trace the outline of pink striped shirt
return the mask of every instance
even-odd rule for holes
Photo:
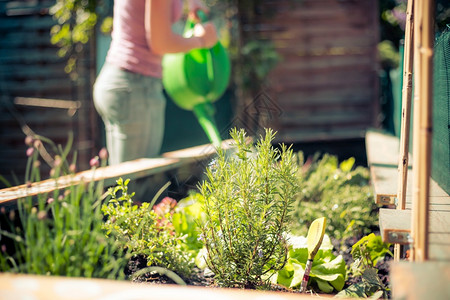
[[[161,78],[161,56],[153,52],[146,39],[145,24],[145,0],[114,0],[114,15],[113,22],[112,41],[106,59],[107,62],[130,71],[148,76]],[[173,22],[181,18],[182,12],[182,0],[173,0],[172,13],[172,18]]]

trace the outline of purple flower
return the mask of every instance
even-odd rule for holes
[[[106,160],[108,157],[108,152],[106,148],[102,148],[99,152],[99,156],[101,160]]]
[[[198,238],[197,240],[203,242],[204,240],[204,235],[205,234],[201,233]]]
[[[99,159],[98,157],[95,157],[91,159],[90,162],[90,166],[93,167],[99,167],[100,164]]]
[[[62,161],[61,157],[57,155],[56,157],[55,155],[54,163],[54,167],[58,167],[61,166],[62,162]]]
[[[32,146],[33,145],[33,141],[34,141],[32,137],[30,136],[26,136],[25,140],[25,144],[28,146]]]
[[[31,157],[32,156],[34,152],[34,148],[33,147],[29,147],[28,149],[27,147],[26,153],[27,157]]]

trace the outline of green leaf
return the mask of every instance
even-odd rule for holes
[[[310,282],[319,280],[330,283],[324,284],[322,282],[322,287],[324,291],[334,287],[338,291],[342,289],[345,283],[345,274],[346,270],[345,263],[342,256],[336,257],[332,252],[333,247],[329,237],[325,234],[321,247],[317,253],[314,260],[310,275]],[[294,236],[290,235],[288,240],[290,245],[289,257],[288,264],[278,273],[279,275],[278,283],[291,288],[299,287],[304,274],[304,270],[308,256],[306,238],[301,236]]]
[[[340,169],[344,172],[350,172],[353,167],[355,162],[355,158],[354,157],[350,157],[350,158],[340,163]]]
[[[333,288],[328,282],[320,279],[316,278],[316,281],[319,288],[322,292],[327,293],[332,293],[334,289]]]
[[[207,267],[206,259],[205,259],[207,256],[207,251],[206,247],[203,247],[198,253],[195,259],[195,263],[197,267],[203,270],[204,269]]]
[[[313,264],[312,271],[316,272],[313,274],[319,274],[325,276],[325,275],[340,274],[345,274],[346,270],[345,269],[345,262],[341,254],[337,257],[336,257],[332,260],[331,261],[316,265]]]
[[[335,280],[331,281],[331,285],[333,285],[333,286],[337,291],[341,291],[343,288],[345,284],[345,276],[341,274],[339,274],[339,275]]]
[[[359,283],[354,284],[336,294],[335,297],[338,298],[366,298],[367,296],[365,292],[367,284],[368,283],[363,282],[359,282]]]
[[[380,290],[379,290],[369,297],[369,299],[376,299],[374,300],[382,298],[384,294],[384,291]]]
[[[277,282],[282,285],[286,287],[290,287],[293,278],[294,272],[294,267],[292,263],[288,262],[284,267],[284,268],[279,271],[277,277]]]
[[[363,281],[364,281],[372,285],[378,285],[382,286],[382,283],[379,278],[377,274],[377,270],[374,268],[369,268],[365,270],[362,276]]]
[[[293,263],[292,266],[293,264],[294,271],[291,283],[290,283],[289,287],[292,288],[299,286],[301,284],[305,271],[306,264],[301,264]]]

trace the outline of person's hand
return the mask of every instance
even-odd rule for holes
[[[201,47],[204,48],[210,48],[212,47],[217,43],[218,39],[217,32],[215,26],[211,23],[207,23],[201,24],[199,23],[195,25],[193,33],[194,36],[200,38],[201,42]]]
[[[188,0],[188,8],[189,12],[188,17],[198,22],[200,21],[200,20],[197,14],[197,11],[200,10],[206,13],[206,14],[209,13],[209,10],[204,4],[201,0]]]

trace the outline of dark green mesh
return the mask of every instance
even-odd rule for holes
[[[450,191],[450,109],[449,105],[450,93],[450,29],[441,34],[435,44],[434,58],[433,99],[433,132],[432,145],[433,149],[432,162],[432,177],[449,195]]]

